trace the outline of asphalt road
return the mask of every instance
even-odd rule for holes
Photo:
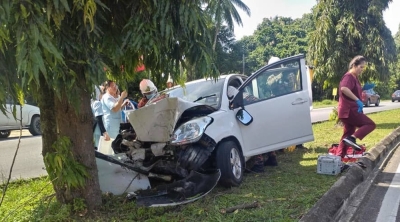
[[[13,180],[21,178],[28,178],[37,177],[41,175],[46,175],[47,173],[44,169],[43,157],[41,156],[42,142],[40,136],[31,136],[27,130],[23,130],[20,147],[13,170],[11,179]],[[19,131],[13,131],[8,139],[0,139],[0,184],[4,182],[7,177],[8,177],[12,161],[18,142]],[[328,120],[333,107],[328,108],[314,109],[311,113],[311,118],[313,123],[316,122]],[[400,102],[391,103],[393,102],[382,102],[380,107],[375,107],[373,106],[364,108],[364,112],[367,113],[376,112],[393,109],[400,108]]]
[[[373,222],[391,222],[400,221],[400,194],[399,190],[400,182],[400,150],[398,146],[396,150],[390,159],[387,165],[382,170],[378,175],[376,180],[369,190],[364,198],[362,203],[355,213],[354,221]]]
[[[376,107],[373,105],[369,107],[364,107],[363,111],[367,114],[370,113],[377,112],[394,109],[399,108],[400,108],[400,104],[399,102],[395,102],[393,103],[384,101],[386,102],[381,102],[380,106]],[[329,116],[333,109],[333,107],[327,107],[329,108],[324,108],[316,109],[312,110],[311,115],[311,119],[313,123],[315,122],[324,121],[329,119]]]

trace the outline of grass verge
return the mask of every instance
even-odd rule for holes
[[[316,109],[320,108],[333,107],[338,105],[338,102],[334,100],[324,100],[322,101],[313,101],[313,108]]]
[[[30,180],[13,182],[10,186],[3,204],[0,209],[0,221],[132,221],[262,221],[296,221],[314,205],[317,201],[333,184],[340,176],[332,176],[316,174],[317,155],[327,153],[328,147],[333,143],[337,143],[342,133],[342,128],[335,127],[332,121],[313,125],[315,141],[304,144],[308,150],[296,150],[290,153],[280,153],[278,157],[279,165],[275,167],[267,167],[265,173],[257,174],[246,174],[243,182],[240,187],[228,189],[220,187],[215,188],[208,196],[193,203],[176,207],[156,208],[136,208],[135,202],[125,202],[123,197],[103,195],[103,207],[90,218],[80,217],[78,213],[71,216],[69,213],[75,206],[60,206],[53,197],[53,189],[47,177]],[[368,115],[378,124],[376,129],[361,142],[369,149],[400,125],[400,118],[393,118],[400,115],[400,109]],[[240,210],[227,214],[222,214],[219,210],[245,203],[250,203],[256,200],[261,204],[261,208]]]

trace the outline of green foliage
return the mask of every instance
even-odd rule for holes
[[[64,136],[60,136],[57,140],[52,146],[55,152],[48,152],[44,158],[44,162],[48,172],[54,180],[54,184],[59,187],[65,188],[68,192],[73,188],[79,188],[84,186],[86,178],[90,177],[85,166],[77,161],[76,160],[72,153],[71,148],[72,145],[70,139]]]
[[[276,56],[282,58],[302,53],[306,54],[308,47],[308,32],[313,29],[314,25],[310,14],[305,14],[301,19],[295,19],[284,17],[264,18],[263,22],[258,27],[254,34],[243,38],[233,44],[228,40],[226,45],[230,46],[231,50],[225,54],[220,53],[219,61],[230,61],[219,65],[219,71],[226,73],[230,72],[243,73],[243,54],[245,58],[245,73],[248,75],[265,65],[272,56]],[[229,37],[226,33],[225,35]]]
[[[338,111],[337,107],[334,107],[331,113],[330,112],[329,121],[333,121],[336,123],[334,124],[338,124],[340,121],[340,120],[338,116]]]
[[[179,76],[181,64],[184,69],[195,67],[196,73],[200,76],[218,77],[219,73],[216,67],[212,50],[212,39],[210,30],[208,26],[211,20],[210,14],[205,13],[205,8],[201,7],[203,3],[213,4],[213,0],[209,2],[199,1],[150,1],[144,0],[132,2],[127,0],[115,2],[111,1],[80,1],[57,0],[49,1],[22,2],[4,1],[0,4],[1,19],[0,38],[0,48],[3,52],[0,56],[0,78],[5,87],[0,90],[0,104],[4,104],[4,97],[6,93],[16,97],[11,85],[17,81],[22,90],[26,91],[34,85],[39,85],[39,76],[43,75],[47,84],[53,88],[59,99],[62,93],[66,91],[67,100],[78,107],[80,96],[74,88],[78,87],[87,89],[88,93],[93,90],[93,86],[104,81],[107,77],[102,67],[106,67],[112,72],[112,78],[124,83],[138,73],[135,70],[138,64],[144,62],[147,71],[151,71],[152,78],[161,79],[161,73],[171,73],[173,79]],[[233,15],[235,20],[241,18]]]
[[[321,100],[321,104],[326,105],[331,105],[335,103],[331,100],[323,100],[322,102]]]
[[[338,84],[342,76],[348,70],[348,64],[353,57],[357,55],[364,55],[368,61],[368,65],[361,77],[361,81],[387,81],[389,78],[389,64],[395,61],[396,54],[394,41],[389,29],[385,25],[383,19],[382,12],[388,7],[388,3],[392,0],[368,0],[348,1],[322,0],[317,3],[313,13],[315,20],[316,28],[310,35],[309,49],[311,62],[315,67],[315,78],[317,81],[324,82],[325,86],[336,85]]]
[[[210,15],[212,20],[215,25],[213,45],[212,49],[215,51],[218,37],[219,37],[221,29],[223,23],[227,24],[227,29],[233,32],[234,28],[233,21],[242,26],[242,21],[240,16],[236,8],[237,7],[243,10],[246,14],[250,16],[250,9],[240,0],[209,0],[206,8],[206,12]]]
[[[86,205],[84,199],[80,198],[75,198],[73,201],[72,207],[74,212],[81,212],[85,210],[86,209]]]
[[[103,206],[97,211],[93,217],[81,217],[69,214],[72,210],[72,206],[59,204],[46,198],[54,192],[52,189],[47,189],[26,207],[19,207],[19,200],[36,193],[38,189],[50,181],[47,177],[11,186],[7,196],[6,207],[0,209],[0,220],[13,209],[19,209],[7,221],[150,221],[296,221],[316,203],[332,186],[343,175],[333,176],[325,176],[316,173],[318,155],[326,154],[330,145],[339,141],[344,129],[338,127],[333,127],[331,121],[322,123],[313,124],[313,129],[315,140],[304,144],[307,150],[296,150],[290,153],[278,154],[277,158],[279,162],[278,167],[266,167],[266,172],[258,174],[245,174],[242,186],[228,189],[218,186],[205,197],[192,203],[180,206],[156,208],[138,207],[134,201],[126,201],[125,195],[119,196],[103,195]],[[400,109],[396,109],[368,115],[376,124],[377,128],[363,140],[368,151],[400,125],[400,118],[392,118],[400,115]],[[223,214],[219,210],[249,202],[258,201],[262,207],[245,210],[239,210],[239,213]]]

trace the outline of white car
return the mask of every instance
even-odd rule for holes
[[[126,167],[130,165],[131,170],[150,177],[167,178],[182,181],[173,183],[172,187],[155,188],[154,192],[137,192],[138,205],[155,206],[182,203],[195,199],[205,194],[214,187],[217,181],[226,186],[237,186],[242,182],[246,160],[253,156],[308,142],[314,139],[310,114],[311,95],[309,78],[306,68],[304,54],[280,60],[260,69],[249,77],[238,74],[222,75],[218,80],[202,79],[186,83],[184,88],[177,86],[161,93],[167,93],[169,98],[150,100],[146,106],[128,114],[129,121],[133,127],[136,138],[132,140],[134,134],[119,134],[123,137],[115,139],[112,148],[118,156],[122,153],[127,154],[128,160],[119,165]],[[124,179],[126,184],[142,189],[146,176],[130,178],[122,175],[114,184],[100,185],[103,191],[108,191],[121,184]],[[232,87],[238,88],[237,93],[234,97],[228,97],[228,89]],[[104,181],[111,181],[102,173],[102,167],[99,167],[99,173]],[[108,161],[104,155],[97,153],[95,157]],[[165,202],[159,200],[160,196],[166,196]],[[135,187],[130,187],[129,191],[135,191]],[[117,163],[113,157],[112,163]],[[114,192],[122,193],[124,190]]]
[[[10,136],[12,130],[19,130],[21,123],[19,120],[21,119],[21,106],[22,108],[22,129],[28,129],[32,135],[41,135],[40,122],[40,109],[36,106],[25,104],[23,106],[19,105],[15,105],[15,109],[16,119],[14,119],[13,112],[14,104],[8,103],[5,105],[6,111],[5,109],[7,115],[4,115],[0,110],[0,138],[6,138]]]

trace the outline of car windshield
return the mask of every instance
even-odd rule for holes
[[[190,102],[194,102],[203,104],[211,106],[217,109],[219,108],[221,100],[221,96],[225,78],[221,78],[216,81],[211,79],[202,81],[190,82],[186,83],[184,88],[180,87],[176,87],[172,89],[164,91],[165,93],[169,94],[169,97],[177,97],[186,100]]]

